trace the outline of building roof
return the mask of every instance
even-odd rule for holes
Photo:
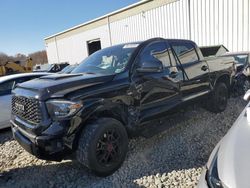
[[[146,11],[155,7],[158,7],[162,5],[177,1],[178,0],[141,0],[141,1],[125,7],[107,14],[105,15],[89,21],[70,28],[61,32],[59,32],[50,36],[47,37],[43,40],[47,41],[54,38],[78,29],[81,28],[91,25],[100,21],[105,21],[100,24],[106,23],[105,24],[108,22],[104,20],[111,17],[114,18],[110,21],[109,19],[108,21],[111,22],[115,20],[118,20],[124,17],[118,15],[123,13],[126,12],[126,16],[131,16],[131,12],[129,15],[128,12],[129,11],[133,9],[137,9],[133,12],[134,14]],[[139,10],[138,8],[139,6]]]
[[[97,21],[108,17],[116,14],[127,10],[140,5],[146,3],[150,1],[154,1],[152,0],[143,0],[139,2],[133,4],[120,9],[107,14],[92,20],[86,22],[70,28],[52,35],[45,38],[45,40],[46,40],[53,37],[60,35],[67,32],[84,26],[92,23]]]

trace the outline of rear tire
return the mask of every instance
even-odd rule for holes
[[[212,93],[211,94],[210,98],[207,103],[207,109],[212,112],[217,113],[219,113],[225,110],[227,106],[228,96],[228,89],[225,83],[221,82],[220,82],[216,84]]]
[[[106,176],[110,175],[116,171],[122,164],[125,159],[127,153],[128,147],[128,138],[126,130],[122,124],[119,121],[112,118],[102,118],[94,122],[87,125],[83,130],[80,137],[76,154],[77,160],[82,164],[87,167],[98,176]]]

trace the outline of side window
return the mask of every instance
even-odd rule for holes
[[[199,59],[194,46],[190,43],[173,43],[171,44],[173,49],[178,57],[182,65],[183,65],[194,62],[199,60]]]
[[[11,94],[11,91],[15,82],[14,80],[9,80],[11,81],[7,81],[0,84],[0,96],[8,95]]]
[[[194,79],[201,75],[203,73],[201,70],[201,65],[195,47],[192,43],[184,42],[174,42],[176,43],[172,43],[171,45],[176,55],[175,57],[177,56],[185,72],[185,79]]]
[[[162,62],[164,67],[170,67],[171,65],[169,54],[167,47],[165,42],[161,41],[162,42],[156,42],[152,43],[145,47],[143,51],[140,56],[140,60],[141,62],[154,61],[152,60],[157,59]]]

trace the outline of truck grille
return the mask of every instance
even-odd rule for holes
[[[35,125],[40,123],[41,119],[41,113],[39,103],[39,101],[35,99],[32,99],[20,96],[13,96],[12,99],[12,113],[17,116],[23,120]]]

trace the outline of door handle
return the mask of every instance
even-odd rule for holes
[[[172,81],[176,79],[179,73],[180,72],[172,72],[168,74],[169,75],[163,76],[167,79],[172,80]]]
[[[208,69],[209,68],[205,65],[204,64],[201,68],[202,71],[207,71]]]

